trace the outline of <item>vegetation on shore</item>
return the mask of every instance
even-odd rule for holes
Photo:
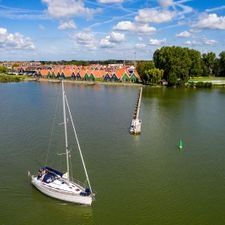
[[[213,86],[214,85],[210,82],[200,82],[202,81],[198,82],[194,83],[195,82],[190,82],[188,83],[188,87],[195,88],[195,87],[198,88],[212,88]]]
[[[207,82],[218,80],[225,81],[225,77],[211,77],[213,76],[206,77],[200,76],[202,77],[190,77],[190,81],[197,82],[204,82],[209,81]]]
[[[144,84],[157,84],[160,82],[161,78],[167,82],[168,82],[168,86],[184,86],[191,77],[203,77],[201,81],[208,77],[220,77],[225,76],[225,51],[221,52],[218,58],[216,58],[216,54],[212,52],[202,54],[197,50],[181,47],[174,46],[170,47],[163,47],[155,51],[153,57],[153,61],[148,61],[138,62],[137,69]],[[154,69],[158,69],[158,72],[154,72],[154,79],[152,75]]]
[[[26,80],[25,79],[25,77],[24,76],[10,75],[4,75],[0,74],[0,82],[18,82]]]

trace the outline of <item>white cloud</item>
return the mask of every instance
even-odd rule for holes
[[[214,45],[218,42],[216,40],[210,39],[203,39],[203,43],[206,45]]]
[[[176,37],[184,38],[192,36],[191,35],[191,33],[187,31],[184,31],[178,34],[176,34]]]
[[[125,35],[121,33],[117,32],[111,32],[111,34],[106,36],[106,37],[100,40],[100,47],[105,48],[111,48],[115,46],[117,44],[125,41]]]
[[[136,32],[143,34],[151,34],[156,32],[156,28],[155,27],[151,27],[147,24],[143,24],[145,25],[137,25],[136,28]]]
[[[225,30],[225,16],[217,16],[217,14],[201,14],[197,22],[193,27],[203,29],[214,29]]]
[[[100,44],[99,42],[100,47],[105,48],[110,48],[114,47],[114,43],[110,42],[109,37],[109,36],[106,37],[100,40]]]
[[[192,40],[189,40],[184,43],[187,45],[189,45],[193,46],[194,45],[198,45],[198,43],[194,40],[190,41]]]
[[[113,27],[114,30],[127,31],[134,32],[142,34],[151,34],[156,32],[156,28],[155,27],[151,27],[147,24],[137,24],[130,21],[122,21],[117,24],[117,25]]]
[[[204,38],[199,38],[196,40],[189,40],[184,43],[187,45],[195,46],[199,45],[197,46],[203,45],[201,46],[207,45],[211,45],[211,46],[216,44],[217,42],[216,40]]]
[[[60,25],[58,27],[59,30],[74,29],[76,29],[76,25],[73,20],[68,20],[70,21],[60,22]]]
[[[74,34],[72,38],[75,39],[75,40],[77,44],[85,47],[91,49],[96,49],[96,41],[94,36],[91,32],[85,31],[83,32],[79,32],[75,34]]]
[[[98,0],[97,2],[105,4],[112,3],[121,3],[124,1],[122,0]]]
[[[174,12],[166,10],[161,10],[149,8],[144,8],[146,9],[140,9],[138,13],[138,16],[135,17],[135,21],[143,23],[151,23],[149,22],[158,23],[167,22],[172,20],[175,15]]]
[[[131,31],[135,30],[135,25],[130,21],[123,21],[119,22],[116,26],[115,25],[113,29],[117,30],[126,31]]]
[[[154,46],[158,46],[162,45],[166,43],[166,39],[158,40],[160,39],[150,39],[149,42],[149,44]]]
[[[173,0],[158,0],[158,3],[163,7],[167,7],[173,4]]]
[[[142,43],[138,43],[134,46],[137,48],[141,49],[146,48],[146,44]]]
[[[117,32],[111,32],[110,37],[110,41],[113,42],[121,42],[125,41],[125,35],[121,33]]]
[[[11,49],[31,49],[31,50],[35,49],[35,46],[30,37],[25,37],[21,34],[20,33],[16,33],[12,34],[13,33],[8,33],[7,29],[3,28],[0,27],[0,48]]]
[[[83,0],[42,0],[42,2],[47,4],[48,8],[47,11],[49,16],[54,17],[52,18],[68,17],[75,16],[79,16],[83,15],[87,17],[91,17],[95,11],[95,10],[88,8],[85,7],[84,4]]]

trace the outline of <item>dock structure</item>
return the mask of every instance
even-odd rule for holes
[[[141,120],[139,119],[140,111],[141,104],[142,92],[142,88],[141,86],[140,91],[139,90],[138,96],[135,109],[133,116],[132,123],[131,121],[130,133],[136,135],[136,134],[140,134],[141,132]]]

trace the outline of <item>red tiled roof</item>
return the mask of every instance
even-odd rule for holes
[[[67,68],[68,69],[64,69],[62,72],[64,73],[65,77],[70,77],[72,75],[73,71],[72,69]]]
[[[87,70],[88,75],[90,76],[92,72],[92,74],[93,74],[95,78],[103,78],[104,74],[105,76],[105,71],[103,70]]]
[[[127,75],[127,73],[126,69],[122,68],[121,68],[117,70],[116,69],[115,73],[118,78],[121,79],[126,72]],[[113,75],[113,72],[112,73]]]
[[[54,72],[54,73],[56,76],[59,72],[61,75],[61,71],[60,68],[55,68],[51,71]]]
[[[47,76],[49,71],[50,70],[42,69],[41,68],[40,73],[42,76]]]
[[[140,76],[136,70],[135,69],[134,73],[136,77],[140,80]]]
[[[79,70],[79,75],[80,73],[81,78],[85,78],[84,77],[87,72],[86,70]]]

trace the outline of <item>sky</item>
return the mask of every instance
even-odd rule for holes
[[[179,46],[193,48],[200,51],[201,53],[214,52],[218,55],[220,52],[225,51],[225,0],[112,0],[0,0],[0,61],[61,60],[101,60],[114,59],[151,60],[155,50],[163,46]]]

